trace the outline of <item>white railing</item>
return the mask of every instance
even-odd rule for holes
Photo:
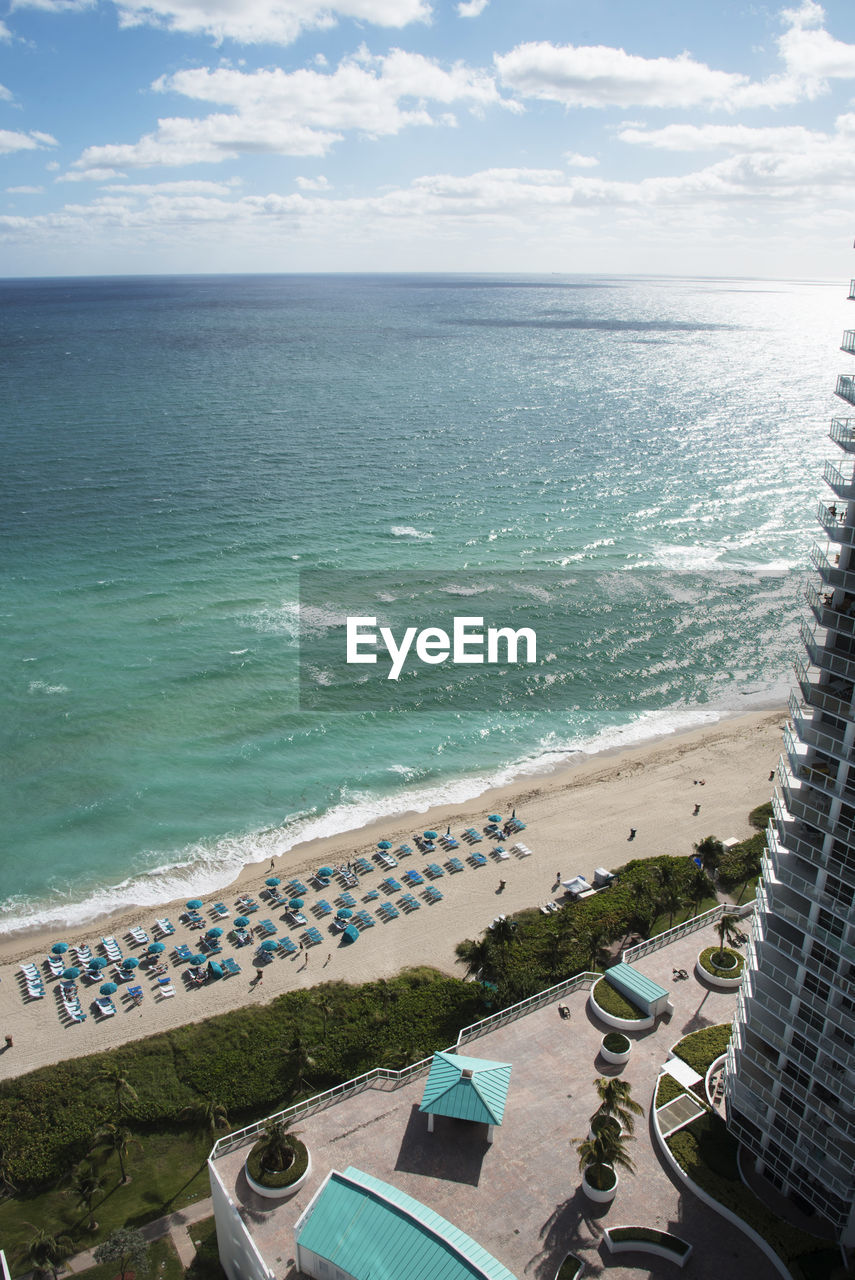
[[[754,908],[753,901],[737,907],[731,904],[720,904],[706,912],[681,923],[666,931],[623,951],[622,958],[627,963],[656,951],[685,936],[715,923],[725,914],[734,915],[743,918],[752,913]]]
[[[600,972],[585,971],[542,991],[461,1030],[455,1043],[458,1047],[545,1005],[585,987],[589,987],[603,976]]]

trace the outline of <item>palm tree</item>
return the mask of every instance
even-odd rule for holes
[[[465,977],[479,977],[487,981],[496,981],[497,966],[496,961],[496,950],[492,939],[488,934],[477,941],[467,939],[457,944],[455,949],[458,962],[465,965]]]
[[[594,1081],[600,1101],[600,1105],[592,1118],[592,1122],[598,1117],[606,1117],[613,1120],[630,1136],[634,1133],[635,1116],[644,1115],[643,1108],[631,1097],[631,1088],[628,1082],[618,1077],[600,1077]]]
[[[295,1072],[295,1080],[305,1089],[311,1091],[313,1086],[306,1078],[306,1073],[317,1065],[317,1060],[313,1057],[309,1047],[303,1039],[298,1030],[295,1034],[288,1051],[289,1056],[293,1063]]]
[[[79,1162],[72,1170],[69,1176],[69,1186],[67,1194],[73,1195],[80,1206],[84,1209],[88,1219],[87,1226],[88,1231],[95,1231],[98,1225],[94,1218],[93,1205],[94,1198],[103,1190],[103,1185],[96,1175],[91,1167],[84,1162]]]
[[[750,848],[745,852],[742,862],[742,870],[743,878],[739,895],[737,899],[737,905],[741,902],[748,885],[753,878],[759,875],[762,869],[762,853],[760,849]]]
[[[693,910],[693,916],[697,916],[702,902],[707,898],[715,896],[715,889],[709,876],[703,867],[694,866],[687,884],[686,888]]]
[[[113,1091],[117,1119],[121,1118],[126,1112],[126,1105],[128,1101],[137,1102],[138,1098],[136,1091],[122,1072],[118,1065],[112,1063],[102,1068],[95,1078],[96,1082],[109,1084]]]
[[[585,933],[580,940],[586,948],[589,970],[596,970],[601,959],[601,953],[611,939],[610,931],[605,926],[593,924]]]
[[[684,906],[686,899],[686,894],[678,868],[674,863],[667,863],[656,868],[656,874],[659,886],[658,899],[662,910],[669,913],[669,929],[673,924],[674,914]]]
[[[715,927],[719,940],[719,949],[711,958],[713,963],[717,965],[723,965],[726,959],[725,951],[727,947],[737,945],[740,939],[741,935],[737,922],[738,918],[734,912],[723,912]]]
[[[96,1134],[96,1142],[100,1142],[110,1151],[116,1153],[119,1163],[122,1183],[126,1185],[130,1180],[126,1171],[125,1161],[132,1145],[141,1146],[139,1140],[133,1137],[129,1129],[116,1123],[108,1122],[99,1129]]]
[[[501,951],[505,951],[515,937],[517,929],[517,922],[505,916],[496,919],[489,927],[489,933],[493,942],[497,944]]]
[[[615,1168],[621,1168],[629,1172],[635,1172],[635,1167],[626,1150],[626,1144],[629,1139],[629,1134],[622,1134],[613,1126],[602,1126],[593,1136],[578,1143],[579,1168],[585,1174],[590,1185],[600,1190],[609,1190],[613,1184],[613,1176]]]
[[[27,1257],[35,1269],[41,1272],[49,1271],[56,1280],[58,1270],[66,1259],[74,1253],[74,1243],[68,1235],[52,1235],[42,1227],[37,1227],[33,1224],[27,1224],[33,1227],[35,1234],[27,1245]]]
[[[195,1122],[199,1127],[215,1137],[218,1130],[225,1131],[231,1127],[226,1107],[209,1097],[205,1096],[193,1104],[189,1105],[182,1109],[181,1116]]]
[[[693,846],[696,856],[700,859],[702,869],[708,873],[715,874],[719,861],[725,851],[722,841],[713,836],[707,836]]]
[[[265,1125],[264,1134],[257,1145],[262,1168],[267,1172],[286,1172],[293,1162],[296,1154],[294,1140],[298,1136],[290,1132],[284,1121],[271,1120]]]

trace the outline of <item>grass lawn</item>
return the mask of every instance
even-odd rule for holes
[[[198,1249],[193,1262],[186,1272],[187,1280],[226,1280],[225,1273],[220,1264],[216,1238],[215,1220],[213,1216],[190,1227],[190,1237]]]
[[[663,913],[654,920],[650,932],[650,938],[708,911],[720,905],[718,897],[712,896],[704,899],[696,910],[694,906],[686,907],[674,913],[673,920],[668,913]]]
[[[131,1147],[125,1164],[132,1180],[122,1187],[116,1156],[98,1151],[90,1161],[105,1189],[95,1200],[93,1208],[99,1227],[96,1233],[85,1232],[86,1215],[63,1187],[19,1195],[0,1204],[0,1239],[13,1274],[28,1270],[25,1258],[27,1244],[34,1234],[32,1223],[43,1227],[56,1234],[69,1233],[78,1245],[80,1251],[93,1247],[119,1226],[139,1226],[210,1194],[206,1162],[213,1141],[208,1132],[169,1131],[142,1134],[139,1146]]]
[[[147,1270],[143,1274],[155,1280],[183,1280],[185,1273],[172,1241],[167,1237],[152,1243],[149,1249]],[[118,1265],[114,1262],[97,1265],[76,1274],[88,1280],[112,1280],[119,1275]]]

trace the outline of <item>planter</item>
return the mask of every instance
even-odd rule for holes
[[[655,1018],[651,1015],[644,1015],[640,1013],[636,1019],[622,1018],[608,1012],[600,1006],[595,995],[596,987],[590,991],[588,998],[588,1005],[591,1012],[606,1026],[620,1031],[649,1029],[654,1026]]]
[[[617,1032],[611,1032],[602,1038],[600,1054],[604,1062],[614,1065],[623,1065],[628,1061],[631,1053],[632,1043],[624,1034]]]
[[[571,1252],[566,1255],[558,1269],[555,1276],[555,1280],[580,1280],[585,1268],[584,1262]]]
[[[608,1189],[602,1190],[592,1185],[588,1179],[588,1168],[583,1172],[582,1181],[582,1188],[586,1196],[594,1202],[603,1204],[610,1203],[615,1197],[619,1181],[617,1173],[609,1166],[604,1166],[614,1179],[613,1184]]]
[[[668,1259],[682,1269],[692,1254],[692,1247],[689,1243],[670,1233],[649,1228],[631,1227],[605,1228],[604,1239],[608,1253],[641,1252]]]
[[[256,1147],[252,1148],[244,1166],[244,1171],[248,1185],[258,1195],[268,1199],[279,1201],[289,1198],[298,1192],[305,1184],[311,1175],[312,1169],[311,1154],[298,1139],[294,1143],[305,1152],[305,1166],[301,1172],[296,1173],[295,1177],[279,1186],[272,1186],[266,1185],[254,1178],[250,1172],[250,1162]],[[302,1159],[298,1165],[302,1167]]]
[[[744,969],[744,957],[726,948],[723,955],[732,963],[713,966],[710,957],[719,953],[719,947],[711,947],[700,953],[695,963],[695,974],[702,981],[718,990],[733,990],[740,987]]]

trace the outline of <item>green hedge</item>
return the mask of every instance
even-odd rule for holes
[[[702,1029],[685,1037],[672,1047],[674,1054],[690,1065],[699,1074],[704,1075],[713,1061],[727,1050],[731,1037],[731,1024],[724,1024]]]
[[[704,950],[699,956],[699,962],[702,968],[715,977],[726,978],[735,978],[740,977],[744,969],[745,959],[741,954],[727,947],[723,948],[714,946]],[[738,963],[732,968],[722,968],[713,963],[713,957],[718,955],[723,951],[726,956],[734,958]]]
[[[289,1139],[294,1156],[293,1162],[287,1170],[271,1172],[265,1169],[262,1164],[262,1156],[263,1138],[253,1146],[247,1158],[247,1170],[250,1176],[255,1182],[272,1189],[282,1188],[293,1185],[307,1171],[309,1160],[309,1153],[304,1143],[294,1135],[290,1135]]]
[[[648,1016],[636,1008],[603,977],[595,985],[592,993],[594,999],[601,1009],[616,1017],[629,1020],[641,1020]]]
[[[577,1280],[581,1276],[584,1265],[583,1261],[571,1252],[562,1263],[557,1274],[556,1280]]]
[[[660,1077],[657,1087],[654,1106],[659,1109],[688,1091],[672,1076],[666,1073]]]
[[[603,1039],[603,1047],[613,1053],[618,1054],[624,1053],[631,1048],[631,1041],[621,1032],[614,1031],[607,1034]]]

